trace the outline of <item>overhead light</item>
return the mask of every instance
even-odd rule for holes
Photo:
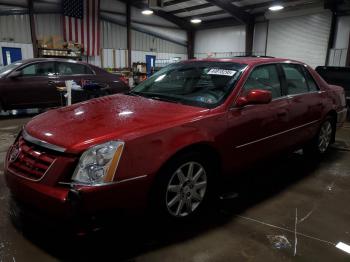
[[[202,20],[197,18],[192,19],[191,20],[190,19],[191,23],[196,24],[198,24],[202,22]]]
[[[146,10],[142,10],[142,14],[145,15],[152,15],[153,14],[153,10],[149,9],[144,9]]]
[[[274,6],[270,6],[269,9],[271,11],[278,11],[283,9],[285,8],[281,5],[272,5]]]

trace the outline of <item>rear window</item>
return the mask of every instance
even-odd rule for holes
[[[93,74],[93,73],[87,66],[80,64],[75,63],[59,62],[58,65],[58,73],[61,75],[78,75],[89,74]]]
[[[292,64],[281,64],[282,67],[286,78],[288,91],[288,94],[292,95],[297,94],[307,93],[308,91],[308,87],[306,79],[305,79],[303,70],[301,66],[300,65]]]

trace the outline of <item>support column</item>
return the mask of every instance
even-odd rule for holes
[[[31,37],[33,48],[33,54],[34,58],[38,57],[38,49],[36,33],[35,23],[33,7],[33,0],[28,0],[28,6],[30,22]]]
[[[345,66],[350,66],[350,32],[349,34],[349,38],[348,47],[346,61]]]
[[[195,31],[191,29],[192,30],[187,30],[187,49],[188,59],[193,59],[194,57],[194,47],[195,35]]]
[[[250,22],[246,24],[245,28],[246,28],[245,50],[246,56],[250,56],[253,55],[253,46],[254,28],[254,20],[250,19],[252,20]]]
[[[128,60],[127,58],[128,64],[128,68],[132,69],[131,58],[132,41],[131,36],[131,6],[129,2],[129,0],[126,5],[126,15],[127,33],[127,42]]]
[[[328,42],[326,58],[325,65],[326,66],[328,65],[329,61],[330,50],[333,48],[335,35],[336,27],[336,22],[337,18],[336,14],[334,10],[332,10],[331,26],[330,31]]]

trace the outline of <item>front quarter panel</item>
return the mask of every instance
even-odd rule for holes
[[[219,145],[224,143],[224,141],[218,142],[221,140],[220,135],[226,127],[225,114],[216,114],[173,127],[167,128],[161,131],[143,136],[126,142],[125,151],[122,156],[124,159],[121,163],[116,175],[115,180],[120,181],[134,177],[147,176],[151,179],[155,176],[162,166],[166,164],[175,154],[189,146],[197,144],[205,144],[210,146],[220,154],[222,153],[222,147]]]

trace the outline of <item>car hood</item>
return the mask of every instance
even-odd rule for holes
[[[198,117],[205,115],[208,109],[167,102],[139,97],[118,94],[111,96],[100,98],[58,109],[49,111],[35,117],[25,126],[25,130],[28,135],[34,138],[59,147],[64,148],[69,152],[78,153],[94,145],[111,140],[127,140],[177,125]]]

